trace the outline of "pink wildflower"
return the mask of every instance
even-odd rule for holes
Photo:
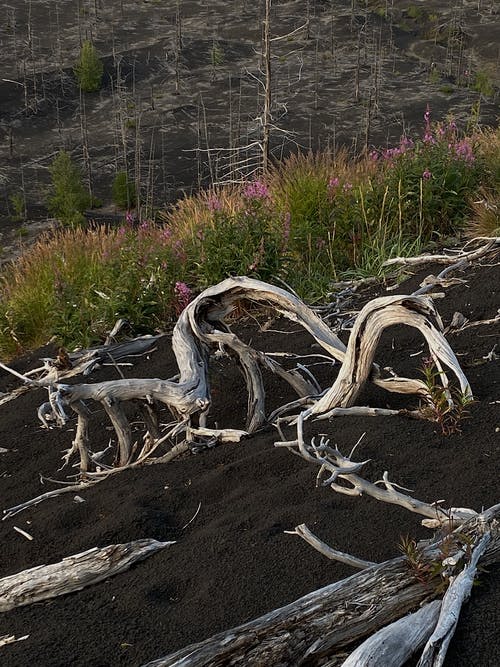
[[[432,176],[432,173],[426,168],[422,174],[422,178],[425,180],[430,180]]]
[[[329,179],[328,187],[329,189],[333,189],[339,186],[340,180],[338,177],[333,177]]]
[[[402,154],[405,150],[406,149],[399,147],[395,147],[397,148],[389,148],[384,150],[382,154],[383,158],[388,161],[392,161],[393,158],[397,157]]]
[[[219,199],[219,198],[214,195],[208,198],[207,205],[210,211],[215,211],[222,209],[222,205]]]
[[[353,185],[349,182],[345,182],[342,189],[343,189],[344,192],[347,192],[353,188]]]
[[[178,315],[184,310],[191,300],[192,296],[192,291],[185,283],[181,281],[177,281],[175,284],[174,291],[176,298],[176,311]]]
[[[467,139],[463,139],[455,144],[454,149],[457,158],[461,159],[470,164],[470,163],[474,162],[475,158],[473,154],[473,151],[471,146]]]
[[[263,199],[269,197],[269,191],[267,186],[261,181],[257,180],[251,182],[247,184],[244,190],[244,196],[250,199]]]

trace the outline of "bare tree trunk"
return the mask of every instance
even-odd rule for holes
[[[270,20],[271,0],[265,0],[264,36],[263,41],[263,57],[265,72],[264,103],[264,107],[262,117],[262,159],[263,157],[262,168],[264,173],[268,172],[270,153],[270,133],[272,93],[271,91],[272,79],[270,41]]]

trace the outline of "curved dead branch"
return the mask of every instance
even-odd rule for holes
[[[247,432],[255,431],[267,421],[262,370],[271,371],[287,381],[299,396],[299,401],[307,401],[306,417],[325,414],[336,408],[346,408],[354,403],[364,383],[369,380],[389,391],[427,396],[427,386],[419,379],[396,377],[382,378],[374,359],[382,331],[393,324],[406,324],[419,330],[425,338],[437,367],[446,366],[457,377],[463,396],[471,396],[470,386],[442,332],[442,322],[430,298],[422,296],[392,296],[375,299],[365,306],[358,315],[347,348],[325,322],[296,296],[288,291],[248,277],[228,279],[204,291],[187,306],[180,316],[172,334],[172,346],[179,370],[177,381],[158,379],[123,379],[91,384],[55,384],[50,395],[50,407],[62,424],[67,421],[66,406],[78,414],[78,425],[75,440],[67,455],[79,452],[82,473],[88,473],[94,465],[87,441],[88,415],[85,410],[85,402],[91,400],[99,402],[107,414],[117,435],[118,451],[115,463],[120,467],[145,459],[166,439],[158,431],[156,410],[159,405],[167,406],[178,422],[190,426],[205,426],[211,400],[208,373],[208,359],[212,351],[221,350],[235,359],[242,372],[248,390]],[[264,352],[255,350],[232,333],[224,319],[242,299],[272,308],[308,331],[329,356],[342,363],[337,378],[330,388],[323,392],[310,371],[305,373],[298,368],[287,370]],[[129,400],[141,404],[147,431],[144,446],[138,455],[124,407]],[[439,377],[446,389],[448,380],[444,372]]]

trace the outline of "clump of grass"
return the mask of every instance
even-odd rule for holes
[[[494,129],[476,130],[477,153],[482,163],[483,169],[482,185],[470,200],[471,216],[466,228],[466,235],[472,238],[481,236],[490,237],[500,236],[500,127]]]
[[[0,301],[0,354],[5,357],[13,356],[27,347],[34,347],[45,343],[52,335],[67,345],[89,345],[101,340],[119,317],[126,317],[136,331],[150,331],[171,317],[176,309],[175,283],[182,279],[182,263],[164,230],[146,222],[138,230],[125,226],[113,231],[102,228],[65,230],[42,238],[19,260],[9,266],[2,276],[2,295]]]

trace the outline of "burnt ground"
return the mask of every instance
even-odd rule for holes
[[[64,148],[80,166],[95,195],[107,205],[111,200],[111,185],[116,172],[125,169],[141,186],[142,204],[155,210],[176,199],[180,192],[218,181],[238,180],[252,173],[259,161],[263,99],[261,45],[263,3],[246,0],[151,0],[147,1],[56,0],[9,0],[0,29],[1,82],[0,88],[0,227],[6,215],[16,216],[11,197],[23,196],[27,220],[43,218],[49,180],[48,168],[58,151]],[[334,151],[345,145],[357,156],[366,146],[397,145],[402,133],[420,133],[426,104],[430,104],[433,122],[452,114],[462,128],[473,116],[482,124],[496,125],[499,116],[498,3],[491,0],[428,0],[424,3],[353,0],[276,0],[272,4],[272,157],[277,160],[293,151],[319,149]],[[73,71],[83,39],[93,39],[104,64],[103,86],[98,92],[80,95]]]
[[[79,494],[85,502],[77,504],[69,494],[50,500],[1,523],[0,576],[50,562],[90,548],[142,538],[177,540],[176,544],[134,566],[131,570],[80,592],[4,613],[0,618],[0,634],[29,635],[27,639],[0,649],[4,667],[136,666],[265,613],[319,587],[352,574],[350,567],[328,561],[299,539],[283,532],[304,522],[327,543],[365,559],[380,561],[397,556],[402,536],[428,537],[418,518],[405,510],[366,498],[354,499],[314,485],[318,469],[284,450],[272,447],[278,434],[270,426],[239,444],[223,445],[165,464],[122,472]],[[373,481],[387,469],[391,479],[414,490],[415,497],[431,502],[442,498],[445,505],[480,509],[497,503],[500,444],[500,361],[484,359],[499,340],[499,326],[481,325],[447,335],[470,380],[476,399],[458,432],[444,438],[436,424],[404,418],[341,418],[318,426],[347,454],[363,432],[367,434],[356,452],[360,460],[370,458],[365,475]],[[36,420],[36,407],[46,399],[39,389],[1,407],[0,445],[10,451],[0,454],[0,502],[4,509],[54,487],[50,483],[40,484],[40,474],[61,479],[75,471],[59,471],[61,451],[70,445],[74,424],[63,430],[42,430]],[[447,667],[485,667],[499,664],[500,571],[497,565],[482,573],[469,603],[464,608],[446,662]],[[447,288],[447,297],[436,302],[446,326],[456,310],[472,320],[493,318],[499,309],[500,266],[497,259],[458,276],[468,282]],[[213,361],[213,419],[221,426],[243,426],[247,396],[239,373],[228,361]],[[391,328],[383,336],[376,360],[403,373],[419,374],[424,339],[408,328]],[[312,339],[294,325],[276,319],[262,332],[250,317],[238,330],[262,349],[312,353]],[[154,353],[123,372],[135,376],[170,377],[177,371],[167,336]],[[415,406],[415,400],[367,388],[358,403],[376,406]],[[96,451],[105,447],[112,435],[104,415],[96,411],[92,431]],[[268,385],[271,407],[291,399],[288,389],[272,378]],[[329,386],[336,371],[330,364],[314,367],[323,386]],[[399,292],[411,292],[434,267],[428,267],[400,286]],[[15,363],[18,369],[36,366],[45,349]],[[116,368],[106,367],[92,374],[91,381],[116,378]],[[0,390],[15,386],[15,379],[2,374]],[[13,530],[14,525],[32,534],[32,542]],[[369,295],[386,293],[382,285]],[[186,528],[200,504],[200,512]]]

